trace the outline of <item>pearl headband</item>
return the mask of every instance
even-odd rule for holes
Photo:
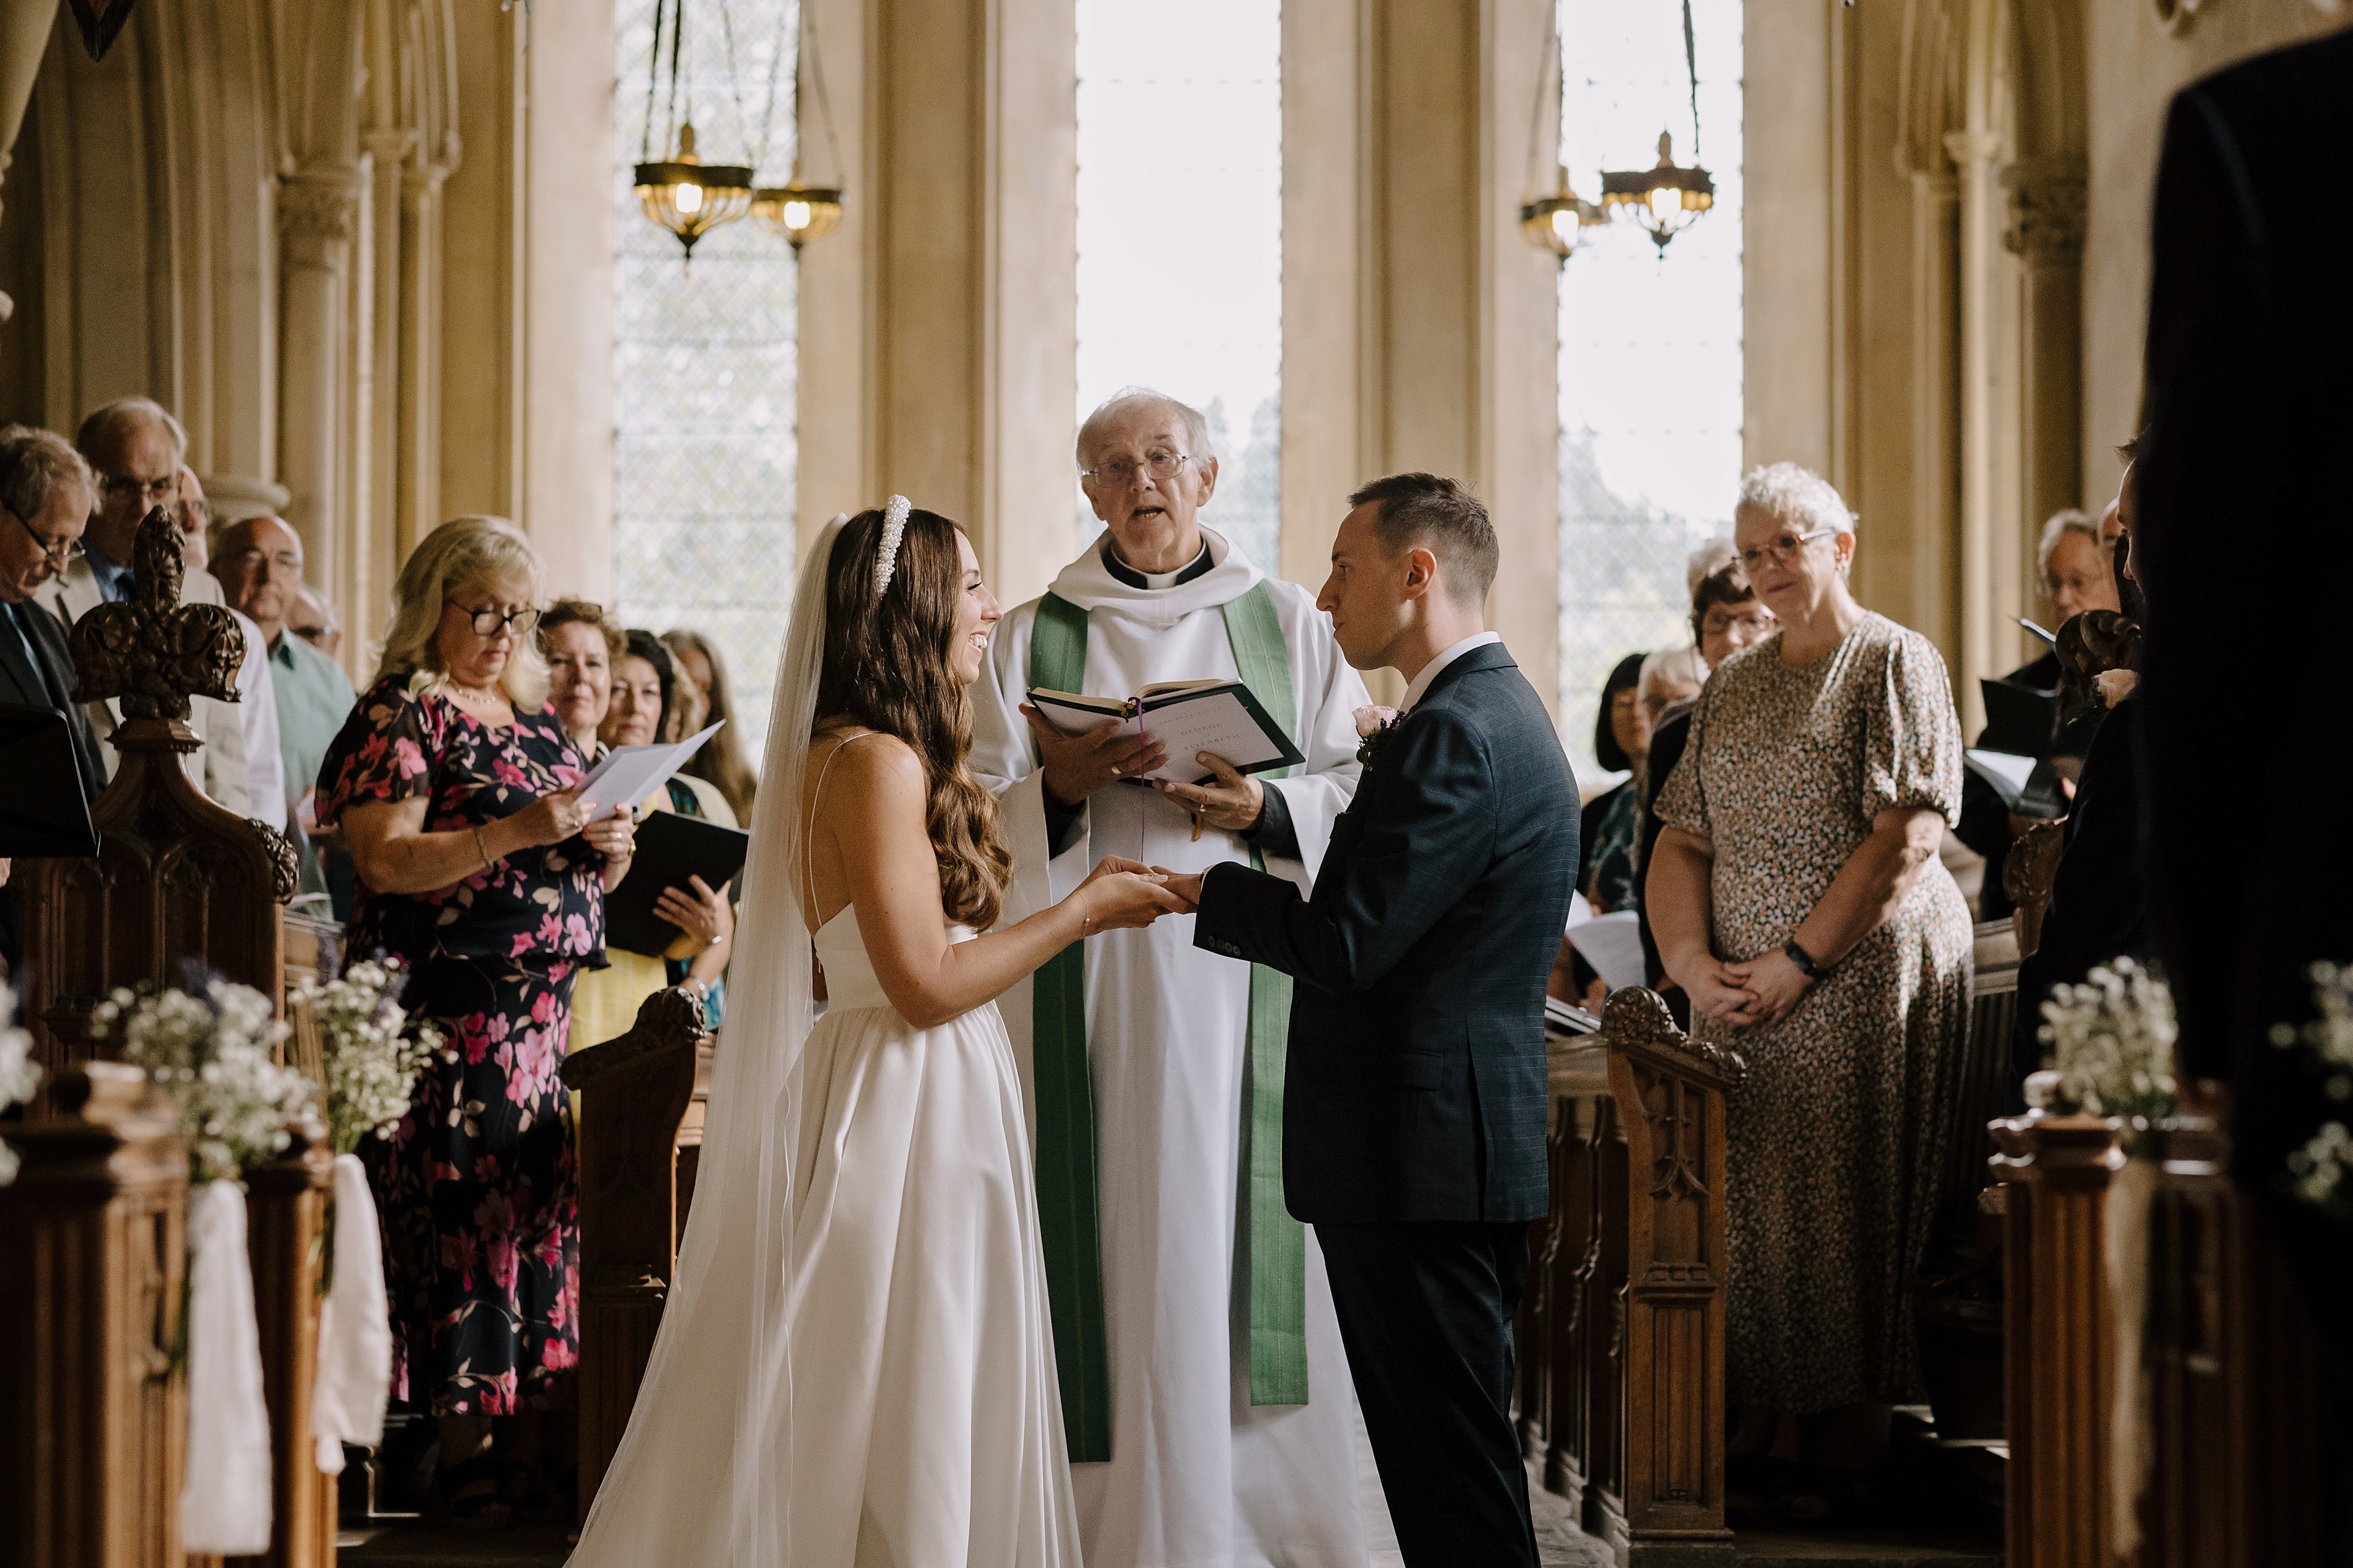
[[[887,501],[877,558],[875,595],[878,602],[886,592],[892,579],[912,505],[904,496],[893,495]]]

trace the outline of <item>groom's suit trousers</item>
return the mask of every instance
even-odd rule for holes
[[[1523,1222],[1373,1222],[1319,1224],[1316,1231],[1332,1284],[1343,1340],[1403,1559],[1409,1568],[1472,1563],[1487,1568],[1535,1568],[1539,1558],[1531,1526],[1526,1473],[1510,1409],[1514,1375],[1513,1322],[1526,1275],[1528,1226]]]

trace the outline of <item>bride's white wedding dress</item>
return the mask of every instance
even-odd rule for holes
[[[809,1563],[1070,1565],[1080,1561],[1020,1085],[1008,1037],[993,1002],[933,1029],[914,1030],[889,1006],[849,910],[831,918],[815,939],[831,999],[804,1053],[791,1324],[796,1402],[804,1417],[794,1454],[792,1560]]]
[[[605,1475],[571,1568],[1082,1568],[1019,1077],[993,1001],[934,1028],[916,1029],[889,1005],[848,906],[826,920],[813,941],[829,988],[828,1011],[812,1024],[805,822],[798,812],[822,647],[826,569],[843,519],[835,519],[805,565],[776,699],[698,1185],[665,1312],[622,1444]]]

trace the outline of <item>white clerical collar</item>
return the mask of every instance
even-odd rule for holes
[[[1451,663],[1477,648],[1503,641],[1499,633],[1486,630],[1453,644],[1432,658],[1409,683],[1399,711],[1408,711],[1420,700],[1440,672]]]

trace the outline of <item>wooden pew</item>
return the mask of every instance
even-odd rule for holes
[[[76,623],[71,638],[81,700],[119,698],[125,718],[108,742],[120,755],[116,774],[91,808],[101,846],[96,858],[27,861],[26,1025],[34,1036],[37,1058],[51,1076],[103,1052],[89,1033],[89,1014],[113,988],[139,984],[182,984],[187,962],[275,997],[282,995],[284,937],[280,906],[297,889],[294,847],[268,825],[227,812],[191,784],[180,760],[201,744],[186,722],[191,692],[235,700],[234,675],[244,650],[242,635],[227,611],[214,605],[177,604],[183,573],[176,526],[159,508],[139,526],[132,600],[97,607]]]
[[[320,1128],[300,1131],[289,1152],[265,1167],[248,1171],[248,1237],[265,1396],[269,1420],[273,1482],[271,1546],[267,1553],[225,1560],[237,1568],[331,1568],[336,1560],[337,1480],[318,1471],[310,1427],[312,1389],[316,1375],[332,1159]]]
[[[188,1165],[175,1115],[133,1068],[93,1062],[63,1074],[51,1088],[48,1116],[8,1129],[22,1163],[15,1183],[0,1191],[0,1563],[14,1568],[159,1568],[180,1563],[178,1513],[186,1427],[185,1369],[175,1354],[181,1342]]]
[[[1991,1124],[1999,1151],[1990,1163],[2003,1184],[2005,1293],[2006,1420],[2009,1447],[2006,1563],[2012,1568],[2110,1568],[2107,1499],[2108,1436],[2113,1397],[2110,1364],[2113,1315],[2105,1270],[2105,1207],[2111,1175],[2123,1165],[2122,1123],[2113,1119],[2033,1112]]]
[[[578,1127],[581,1303],[579,1386],[579,1512],[583,1521],[625,1429],[660,1322],[701,1142],[701,1101],[707,1097],[712,1038],[699,1001],[682,990],[669,988],[646,999],[631,1029],[616,1039],[568,1055],[560,1072],[566,1086],[582,1096]]]
[[[1522,1354],[1538,1363],[1537,1389],[1523,1379],[1523,1431],[1543,1448],[1546,1486],[1577,1502],[1585,1529],[1611,1546],[1621,1563],[1732,1561],[1732,1538],[1725,1521],[1725,1103],[1745,1069],[1735,1056],[1685,1038],[1656,993],[1630,987],[1609,996],[1599,1035],[1549,1041],[1553,1205],[1536,1237],[1542,1279],[1531,1278],[1532,1308],[1522,1316]]]

